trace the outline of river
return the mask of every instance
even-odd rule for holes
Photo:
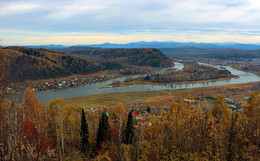
[[[260,81],[260,77],[254,74],[247,72],[240,71],[227,66],[214,66],[217,67],[223,67],[230,71],[233,75],[237,75],[240,77],[238,78],[234,78],[227,80],[221,80],[213,81],[198,83],[183,83],[173,84],[151,85],[140,85],[125,87],[119,87],[103,88],[106,87],[114,81],[112,80],[123,81],[128,77],[122,77],[115,79],[103,82],[85,85],[83,86],[72,88],[62,89],[47,91],[42,91],[37,93],[39,99],[41,103],[47,102],[54,99],[55,98],[68,98],[91,95],[108,93],[129,92],[147,91],[168,90],[181,89],[188,88],[207,87],[214,86],[227,85],[245,83],[251,82]],[[177,68],[177,70],[182,70],[183,66],[183,64],[174,61],[175,65],[176,66],[169,68],[165,68],[156,70],[156,73],[162,73],[166,71],[168,69]],[[139,75],[137,76],[131,76],[135,78],[137,77],[143,76],[145,75]]]

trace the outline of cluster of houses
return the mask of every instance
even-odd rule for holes
[[[236,102],[230,98],[227,98],[225,99],[227,103],[232,111],[236,111],[243,112],[242,106],[243,102],[241,100],[238,102]]]
[[[243,112],[242,106],[243,102],[242,100],[236,101],[232,100],[234,99],[229,98],[225,98],[227,104],[229,105],[230,109],[230,110],[235,111]],[[198,100],[183,99],[183,102],[190,103],[192,103],[197,104],[198,102]],[[206,104],[205,103],[206,107],[201,108],[206,111],[212,108],[212,103],[215,103],[213,102],[211,103]],[[205,100],[204,98],[202,102],[209,102]]]
[[[136,103],[131,107],[129,107],[127,108],[128,112],[132,111],[132,115],[134,119],[134,122],[139,125],[150,125],[153,123],[149,121],[148,121],[146,116],[151,115],[151,111],[150,107],[142,103]],[[87,108],[84,110],[91,112],[97,112],[100,116],[103,110],[101,110],[103,108],[97,107],[93,107],[95,108]],[[159,108],[153,108],[153,113],[157,113],[157,118],[161,118],[160,114],[162,110],[163,111],[166,111],[166,109],[157,107]],[[110,112],[106,109],[104,109],[105,110],[107,115],[110,115]]]
[[[100,82],[108,80],[108,77],[102,75],[100,76],[94,77],[82,78],[78,78],[66,80],[58,81],[55,80],[54,82],[46,82],[42,84],[39,84],[36,86],[37,90],[41,91],[42,90],[53,89],[57,89],[73,87],[79,86],[87,84],[95,83],[96,82]]]
[[[52,89],[60,89],[74,87],[80,86],[88,84],[96,83],[97,82],[101,82],[118,77],[120,76],[119,72],[115,70],[116,71],[110,71],[110,73],[105,75],[101,75],[88,77],[78,78],[74,78],[63,80],[58,80],[42,82],[32,83],[25,83],[27,82],[22,83],[12,84],[6,89],[5,88],[5,92],[9,93],[14,92],[23,92],[26,88],[30,86],[33,90],[38,91],[40,91]]]
[[[156,118],[155,116],[154,120],[148,119],[147,115],[148,116],[151,115],[151,109],[148,105],[141,103],[136,103],[130,107],[127,108],[128,112],[130,112],[131,111],[134,118],[134,122],[139,125],[144,125],[148,126],[152,124],[162,117],[161,114],[167,112],[165,113],[169,112],[170,108],[168,107],[161,108],[163,107],[152,108],[152,114],[156,114]],[[242,113],[243,113],[243,109],[242,107],[243,101],[234,101],[234,100],[230,98],[226,98],[226,101],[229,106],[230,106],[230,110],[234,111],[238,111]],[[101,116],[102,111],[100,107],[96,107],[92,108],[86,108],[86,111],[93,112],[98,112]],[[186,103],[197,104],[198,102],[198,100],[185,99],[181,100]],[[202,109],[206,111],[213,107],[213,103],[209,103],[209,108]],[[108,115],[110,114],[109,111],[106,111],[107,116]]]

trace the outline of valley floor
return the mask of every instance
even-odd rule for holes
[[[255,82],[253,83],[249,83],[233,85],[220,86],[199,88],[188,89],[166,90],[157,91],[139,92],[131,92],[119,93],[103,94],[79,97],[66,99],[70,104],[85,107],[89,107],[93,108],[94,107],[113,106],[120,102],[124,103],[126,106],[130,107],[136,103],[146,105],[152,107],[167,107],[174,101],[182,100],[190,96],[194,99],[198,99],[200,98],[210,104],[214,104],[215,100],[214,98],[222,93],[226,98],[230,98],[233,100],[239,101],[243,101],[247,100],[248,96],[254,91],[260,90],[260,82]]]

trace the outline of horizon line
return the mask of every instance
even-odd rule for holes
[[[251,45],[260,45],[260,43],[248,43],[232,42],[201,42],[189,41],[185,42],[177,41],[130,41],[132,42],[122,43],[116,43],[106,42],[102,43],[86,44],[74,44],[70,45],[58,44],[59,43],[55,44],[53,43],[47,44],[31,45],[23,45],[19,44],[9,45],[2,45],[2,47],[13,46],[46,46],[50,45],[57,46],[69,46],[67,47],[74,46],[83,46],[100,45],[108,44],[115,45],[123,45],[133,43],[142,43],[140,42],[147,43],[157,42],[160,43],[187,43],[204,44],[234,44]]]

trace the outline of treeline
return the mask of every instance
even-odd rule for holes
[[[231,111],[223,96],[218,96],[214,105],[210,111],[202,111],[203,105],[199,103],[197,105],[190,103],[178,102],[174,102],[167,111],[158,113],[149,108],[146,114],[132,115],[131,110],[126,108],[122,103],[118,103],[115,107],[105,107],[95,112],[86,111],[79,107],[70,106],[64,99],[56,99],[50,102],[48,107],[44,108],[39,102],[34,92],[28,89],[24,96],[26,96],[21,105],[17,104],[17,100],[13,98],[9,100],[3,98],[0,103],[0,160],[101,160],[103,159],[116,161],[127,160],[142,160],[147,161],[172,160],[259,160],[259,147],[260,143],[259,128],[259,121],[260,92],[254,92],[244,105],[244,112]]]
[[[260,65],[244,65],[242,68],[241,66],[242,70],[243,70],[251,72],[254,72],[258,74],[259,76],[260,74]]]
[[[65,54],[45,49],[36,49],[21,47],[7,47],[3,48],[0,48],[0,59],[7,59],[9,64],[10,70],[10,80],[13,82],[21,82],[27,80],[34,80],[41,79],[54,78],[66,76],[74,74],[85,74],[92,73],[107,69],[117,69],[122,68],[120,64],[112,62],[107,62],[101,63],[77,56],[73,55]]]
[[[167,67],[173,65],[169,58],[164,55],[156,49],[100,49],[78,48],[72,48],[71,51],[68,49],[71,54],[67,54],[41,48],[36,49],[23,47],[11,46],[13,47],[8,47],[0,48],[0,59],[7,59],[10,74],[10,78],[11,82],[21,82],[27,80],[33,80],[53,78],[62,77],[74,74],[85,74],[92,73],[104,70],[116,70],[123,69],[122,73],[127,75],[132,74],[138,74],[143,73],[147,70],[139,66],[156,67]],[[88,58],[93,59],[93,60],[86,59]]]
[[[111,61],[120,63],[124,65],[132,65],[141,66],[162,67],[168,67],[173,65],[172,61],[166,56],[158,50],[157,49],[149,48],[138,48],[134,49],[130,48],[123,48],[113,49],[107,48],[105,49],[101,48],[97,48],[91,49],[88,47],[72,47],[68,48],[56,49],[56,50],[64,52],[75,55],[78,55],[87,58],[91,60],[104,61]]]
[[[181,71],[166,71],[165,73],[159,74],[148,74],[146,77],[142,78],[143,80],[148,81],[159,83],[182,82],[185,81],[196,81],[207,80],[223,78],[232,78],[234,75],[231,74],[231,72],[225,69],[219,69],[209,66],[203,65],[196,63],[186,63]]]
[[[142,67],[128,66],[129,67],[124,67],[124,69],[122,70],[120,70],[120,74],[125,75],[130,75],[143,74],[150,73],[154,71],[154,69],[152,68],[146,67]]]
[[[182,56],[189,57],[197,57],[208,58],[227,59],[238,59],[249,58],[247,59],[254,58],[260,58],[260,50],[247,50],[231,48],[202,48],[188,47],[184,47],[182,48],[160,48],[159,50],[168,56],[173,56],[184,57]]]

